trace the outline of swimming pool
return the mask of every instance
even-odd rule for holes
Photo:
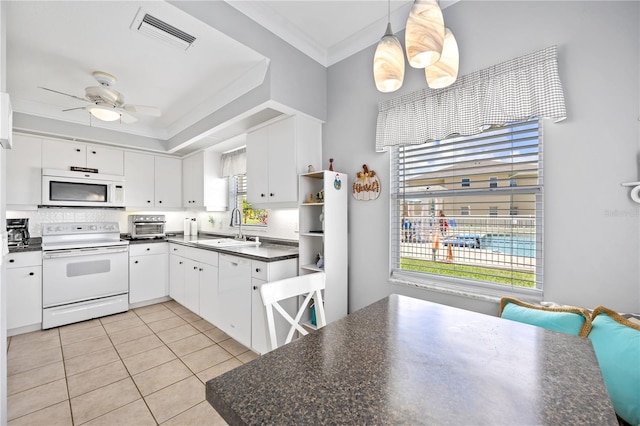
[[[535,235],[520,235],[498,234],[487,234],[481,238],[481,248],[500,252],[509,255],[535,258],[536,249]]]

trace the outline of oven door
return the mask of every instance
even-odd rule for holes
[[[43,253],[43,304],[44,308],[115,295],[128,293],[128,246],[111,246],[90,248],[47,251]]]
[[[165,237],[165,222],[132,222],[131,225],[130,234],[133,239],[140,238],[148,238]]]

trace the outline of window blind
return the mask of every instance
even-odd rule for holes
[[[505,285],[529,288],[542,289],[543,263],[543,170],[541,132],[538,118],[492,128],[478,135],[458,137],[416,145],[399,146],[392,149],[392,212],[391,216],[392,264],[394,270],[421,274],[445,276],[484,285]]]

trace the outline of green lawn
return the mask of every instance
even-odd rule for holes
[[[535,274],[528,272],[514,271],[496,268],[475,266],[415,259],[401,258],[401,269],[411,271],[423,272],[475,280],[500,284],[512,285],[531,288],[535,288]]]

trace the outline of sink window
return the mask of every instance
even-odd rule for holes
[[[268,209],[254,209],[250,203],[246,200],[247,188],[247,178],[245,173],[240,175],[236,175],[230,178],[231,195],[232,199],[230,203],[231,206],[241,209],[243,221],[242,225],[257,226],[267,227],[268,221]],[[234,225],[238,225],[236,222]]]

